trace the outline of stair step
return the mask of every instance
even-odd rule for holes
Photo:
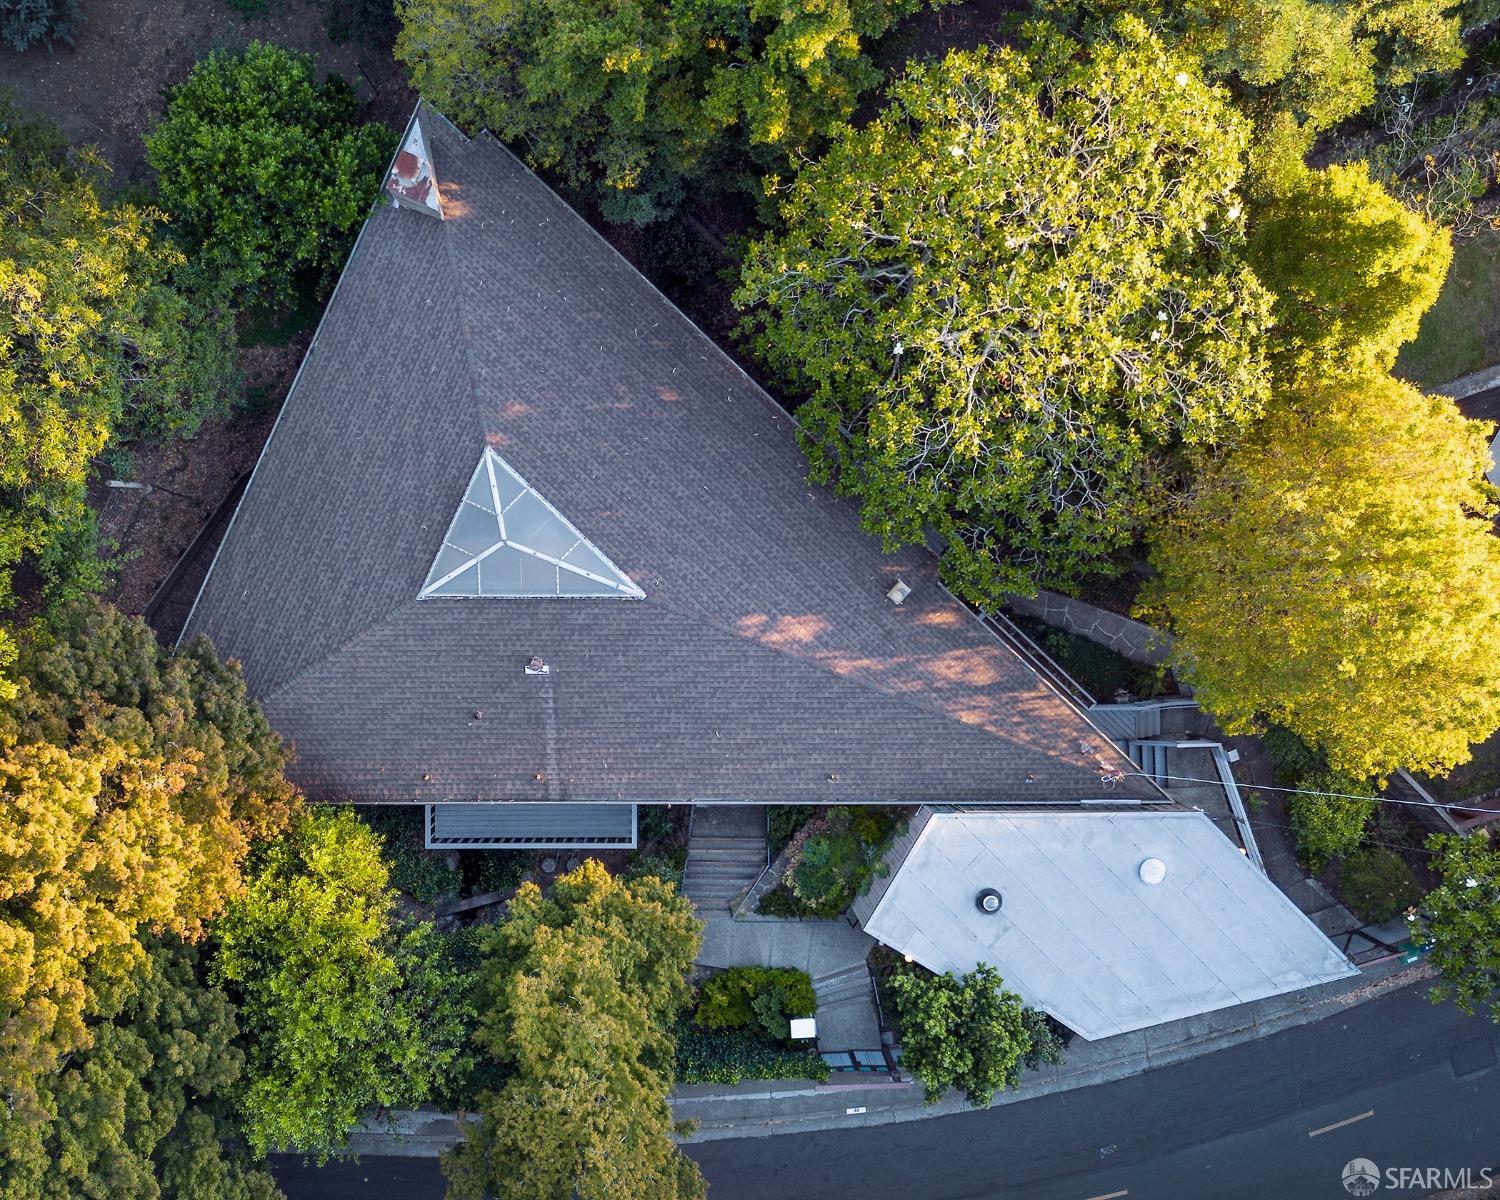
[[[862,979],[868,975],[868,968],[864,963],[854,965],[813,978],[813,982],[815,989],[823,985],[836,983],[855,978]]]
[[[689,850],[704,849],[735,849],[754,848],[756,852],[764,856],[765,837],[721,836],[692,836],[689,841]]]
[[[704,863],[690,861],[685,868],[686,873],[699,876],[712,877],[745,877],[751,879],[757,878],[763,869],[760,865],[712,862]]]
[[[690,851],[686,861],[691,862],[740,864],[741,865],[755,864],[759,869],[764,869],[765,863],[763,855],[757,853],[749,855],[727,851],[716,850],[705,852]]]

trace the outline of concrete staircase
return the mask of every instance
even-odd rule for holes
[[[881,1044],[879,1027],[873,999],[871,978],[867,965],[862,962],[813,979],[817,1004],[818,1048],[823,1051],[860,1050],[878,1050]]]
[[[761,806],[705,806],[694,811],[681,892],[703,913],[727,913],[731,904],[761,875],[766,866],[765,814]]]

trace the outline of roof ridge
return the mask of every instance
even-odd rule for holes
[[[261,707],[288,692],[311,672],[339,656],[356,641],[372,634],[387,624],[394,615],[417,603],[417,597],[413,596],[402,599],[359,629],[350,633],[324,653],[298,666],[293,672],[270,689],[256,696],[256,701]]]

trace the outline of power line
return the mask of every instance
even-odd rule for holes
[[[1475,811],[1474,806],[1454,803],[1401,799],[1383,795],[1376,796],[1322,791],[1248,783],[1243,785],[1246,789],[1336,798],[1362,799],[1414,807],[1466,812]],[[1159,774],[1149,775],[1143,772],[1129,772],[1120,777],[1137,777],[1160,783],[1165,780],[1224,786],[1224,780]]]

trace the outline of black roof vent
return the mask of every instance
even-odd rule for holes
[[[992,888],[985,888],[978,893],[975,900],[976,906],[980,912],[991,915],[999,912],[1002,905],[1002,898],[1000,893]]]

